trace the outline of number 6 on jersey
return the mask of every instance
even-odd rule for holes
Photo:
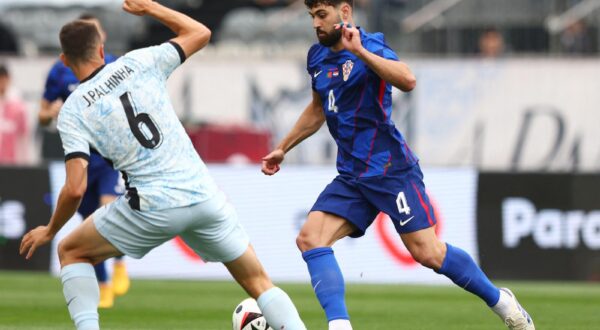
[[[142,146],[149,149],[155,149],[159,147],[162,141],[162,135],[160,131],[150,115],[146,113],[140,113],[136,115],[135,107],[132,104],[131,95],[128,91],[120,96],[120,99],[127,117],[130,128],[135,137]]]

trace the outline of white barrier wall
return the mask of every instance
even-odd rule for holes
[[[475,165],[485,170],[548,170],[561,171],[575,169],[590,171],[600,171],[600,112],[597,108],[600,104],[600,79],[600,64],[599,60],[565,59],[513,59],[492,61],[478,60],[445,60],[415,61],[414,67],[418,77],[418,86],[416,90],[417,142],[415,146],[421,158],[426,164],[447,165]]]
[[[504,59],[495,61],[438,59],[428,60],[407,58],[417,76],[418,86],[409,96],[401,99],[399,91],[395,92],[395,119],[399,125],[412,127],[409,143],[417,152],[423,164],[439,166],[475,166],[483,170],[544,170],[561,171],[575,169],[587,171],[600,171],[600,111],[596,110],[600,102],[600,67],[598,59]],[[252,123],[272,130],[275,142],[279,140],[291,127],[310,99],[310,81],[302,60],[287,59],[255,60],[221,60],[213,56],[198,55],[188,60],[171,78],[168,85],[176,111],[181,118],[193,122],[205,121],[226,124]],[[51,62],[47,59],[7,59],[17,87],[23,91],[31,105],[32,123],[36,114],[44,79]],[[335,160],[335,148],[326,131],[322,130],[291,153],[287,161],[311,164],[332,164]],[[407,109],[412,113],[408,117],[397,114]]]
[[[277,281],[310,281],[305,264],[295,245],[295,237],[308,211],[321,191],[337,175],[333,167],[284,166],[278,174],[272,177],[263,176],[258,166],[209,165],[210,171],[221,188],[235,206],[257,252],[259,257],[272,278]],[[449,283],[445,278],[414,263],[404,248],[390,221],[381,216],[362,239],[344,239],[333,247],[348,282],[422,283]],[[443,239],[463,248],[477,259],[475,217],[476,171],[469,169],[455,169],[425,168],[425,181],[440,222],[440,234]],[[127,259],[131,277],[214,279],[230,279],[226,269],[220,264],[202,262],[177,240],[172,240],[157,248],[140,260]],[[56,163],[51,166],[52,191],[56,195],[64,181],[64,164]],[[52,268],[54,273],[58,273],[58,263],[53,259]],[[77,226],[79,219],[69,222],[68,227]],[[70,229],[66,228],[57,237],[56,242]],[[56,260],[56,252],[51,254]]]

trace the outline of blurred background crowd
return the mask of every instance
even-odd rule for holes
[[[316,40],[303,0],[165,0],[161,2],[201,21],[214,31],[211,45],[193,60],[186,73],[177,74],[170,86],[178,114],[188,127],[197,147],[208,161],[253,161],[287,130],[301,110],[308,95],[308,77],[303,70],[307,48]],[[387,42],[402,58],[415,66],[417,75],[428,76],[418,70],[433,61],[437,64],[457,60],[474,64],[491,59],[509,62],[515,59],[552,59],[597,58],[600,44],[600,0],[355,0],[356,23],[369,31],[385,32]],[[85,12],[93,13],[100,19],[108,36],[106,46],[108,52],[119,55],[135,48],[161,43],[171,36],[171,32],[152,19],[131,17],[120,10],[120,0],[1,0],[0,9],[0,163],[36,164],[61,154],[43,154],[44,133],[37,123],[39,104],[48,70],[60,51],[57,34],[61,26]],[[427,131],[423,129],[424,104],[413,95],[396,93],[396,122],[419,153],[427,147]],[[437,158],[425,157],[424,162],[436,165],[481,165],[486,163],[478,154],[477,141],[483,128],[479,115],[467,112],[462,118],[474,117],[468,136],[455,144],[467,146],[468,151],[456,150]],[[335,146],[323,135],[310,147],[300,149],[290,160],[302,163],[329,163],[335,159]],[[248,142],[250,149],[240,153],[223,151],[227,146],[209,137],[225,137]],[[480,78],[488,71],[484,68],[471,72]],[[459,93],[453,93],[449,98],[468,99]],[[207,92],[208,87],[219,89],[218,94]],[[428,93],[426,83],[420,93]],[[454,125],[458,136],[462,129]],[[463,84],[458,78],[453,84]],[[464,84],[461,90],[470,90]],[[469,73],[461,73],[463,79]]]
[[[596,0],[507,0],[503,1],[473,0],[355,0],[359,24],[371,31],[385,32],[390,45],[404,53],[440,56],[471,55],[495,56],[506,55],[516,56],[529,55],[593,55],[598,53],[598,32],[599,16],[596,10],[600,5]],[[136,20],[126,16],[119,8],[119,1],[107,0],[74,1],[70,0],[3,0],[0,4],[0,51],[5,54],[31,55],[56,53],[59,49],[57,31],[63,23],[78,16],[81,11],[91,11],[102,20],[110,37],[106,47],[117,53],[141,46],[159,43],[170,36],[170,32],[151,19]],[[240,47],[255,46],[279,48],[298,44],[305,45],[315,40],[303,0],[166,0],[160,2],[182,11],[204,23],[215,32],[212,42],[215,46],[236,45]]]

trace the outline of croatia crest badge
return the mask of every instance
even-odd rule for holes
[[[342,67],[343,71],[343,80],[346,81],[348,80],[349,76],[352,71],[354,64],[351,60],[347,60],[343,65]]]

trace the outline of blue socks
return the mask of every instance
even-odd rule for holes
[[[306,330],[306,328],[300,317],[296,308],[290,298],[284,291],[277,287],[273,287],[260,295],[257,300],[258,305],[269,325],[274,329],[299,330]]]
[[[105,263],[104,261],[94,265],[94,269],[97,279],[98,282],[100,283],[104,283],[108,281],[107,271],[106,270]]]
[[[500,296],[500,290],[494,286],[480,268],[466,252],[459,248],[447,244],[447,252],[441,268],[435,272],[445,275],[457,285],[470,292],[478,296],[486,302],[488,306],[492,307],[498,303]]]
[[[99,301],[99,289],[92,265],[87,263],[75,263],[63,267],[60,275],[63,286],[63,291],[67,305],[71,318],[74,322],[77,330],[99,330],[99,318],[97,310],[97,306]]]
[[[318,299],[327,316],[328,321],[339,319],[350,319],[345,304],[345,293],[344,280],[332,250],[330,247],[320,247],[302,253],[303,258],[307,264],[311,279],[311,283]],[[457,285],[481,298],[491,307],[498,303],[500,296],[500,291],[491,282],[470,256],[462,249],[447,244],[447,251],[442,266],[437,272],[446,276]]]
[[[325,311],[328,321],[339,319],[349,319],[349,317],[345,303],[345,289],[344,280],[341,272],[332,250],[330,247],[320,247],[302,253],[303,258],[307,264],[311,279],[311,283],[318,299],[322,307]]]
[[[105,264],[105,261],[99,263],[94,266],[94,270],[98,281],[100,283],[104,283],[108,282],[108,277]],[[122,260],[123,256],[119,256],[114,258],[116,260]]]

